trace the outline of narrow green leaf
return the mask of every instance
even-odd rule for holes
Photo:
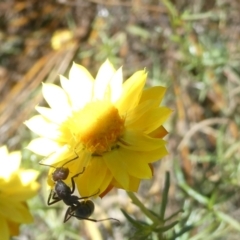
[[[209,202],[208,198],[207,198],[204,196],[203,196],[189,186],[188,186],[186,182],[182,171],[179,164],[179,161],[174,161],[174,166],[176,174],[176,177],[178,181],[178,185],[191,197],[200,203],[206,206],[208,206]]]
[[[121,210],[122,212],[129,222],[135,227],[139,229],[143,228],[143,225],[134,219],[129,215],[122,209]]]
[[[185,233],[191,230],[196,226],[193,225],[188,225],[190,226],[185,226],[178,232],[173,234],[175,235],[168,240],[175,240],[176,239]]]
[[[205,19],[213,17],[215,13],[211,11],[207,12],[200,13],[190,14],[189,12],[185,12],[181,15],[181,19],[185,21],[194,21],[198,20]]]
[[[156,224],[159,223],[159,219],[148,210],[139,200],[132,192],[127,192],[128,195],[131,199],[134,204],[139,207],[142,212],[150,219]]]
[[[177,10],[173,4],[172,5],[171,1],[167,0],[162,0],[162,2],[166,7],[173,18],[177,18],[178,14]]]
[[[165,174],[165,182],[163,191],[162,200],[161,206],[160,209],[160,217],[161,221],[164,221],[164,218],[167,205],[168,201],[168,196],[170,185],[170,175],[168,171]]]
[[[134,240],[138,239],[136,240],[145,240],[149,239],[149,237],[151,234],[151,232],[141,231],[143,230],[138,230],[138,232],[137,230],[131,238],[130,236],[130,239]]]
[[[165,222],[170,220],[171,219],[175,217],[180,213],[184,213],[184,211],[185,210],[181,209],[177,211],[165,219],[164,220]]]
[[[239,222],[234,219],[230,216],[220,211],[216,211],[215,214],[223,221],[227,223],[232,227],[239,231],[240,231],[240,226]]]
[[[199,193],[193,189],[185,183],[182,183],[178,185],[191,197],[203,205],[208,206],[209,202],[209,199]]]
[[[166,226],[153,229],[154,232],[162,233],[167,231],[175,226],[179,221],[174,221],[174,222]]]
[[[152,210],[147,208],[148,210],[149,211],[150,211],[152,215],[153,215],[157,218],[159,218],[158,214]]]

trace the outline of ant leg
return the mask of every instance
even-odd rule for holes
[[[80,197],[79,200],[86,199],[92,197],[96,195],[100,192],[100,188],[97,193],[90,195],[91,196]]]
[[[77,219],[82,220],[86,220],[94,222],[99,222],[108,220],[112,220],[116,221],[120,224],[121,223],[118,219],[112,218],[100,219],[98,220],[90,218],[86,218],[77,216],[76,214],[68,213],[70,215],[77,218]]]
[[[82,171],[82,172],[79,173],[73,176],[72,176],[71,180],[72,186],[71,194],[73,194],[75,190],[75,185],[74,178],[76,178],[77,177],[85,171],[85,166]]]
[[[99,189],[98,192],[89,196],[82,197],[78,197],[78,200],[87,199],[96,195],[101,191]],[[89,201],[90,201],[90,200],[89,199]]]
[[[55,190],[51,190],[51,191],[48,198],[47,204],[50,205],[51,205],[57,202],[61,201],[61,200],[54,191]],[[51,201],[52,200],[54,201]]]
[[[68,221],[72,216],[72,212],[76,209],[74,207],[74,210],[72,206],[71,206],[69,207],[68,207],[67,211],[66,211],[64,219],[64,223]]]

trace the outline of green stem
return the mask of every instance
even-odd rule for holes
[[[161,219],[163,223],[164,221],[165,213],[168,202],[168,196],[170,185],[170,174],[171,173],[167,172],[165,174],[165,180],[164,189],[162,195],[162,201],[160,211],[160,219]]]

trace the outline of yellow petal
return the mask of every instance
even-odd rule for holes
[[[54,164],[55,167],[60,167],[64,165],[64,166],[69,168],[70,173],[68,178],[65,182],[69,185],[71,184],[71,177],[76,174],[83,171],[84,168],[88,168],[87,167],[92,157],[90,153],[86,151],[80,151],[76,157],[76,152],[74,156],[72,156],[64,157],[64,161],[58,162],[58,165]],[[55,169],[54,170],[52,169],[49,173],[50,177],[52,173]],[[80,184],[79,188],[81,188],[82,184]],[[69,162],[69,160],[72,160],[72,161]],[[74,179],[77,180],[78,178]],[[63,157],[60,158],[63,159]],[[72,159],[76,159],[74,160]],[[85,187],[85,184],[84,185]]]
[[[19,223],[11,222],[13,221],[8,221],[8,226],[10,231],[10,235],[13,236],[18,236],[20,232],[19,229],[20,224]]]
[[[5,145],[1,147],[0,148],[0,161],[4,159],[7,159],[9,154],[8,151],[7,147]]]
[[[29,223],[33,221],[33,218],[30,213],[27,207],[23,203],[15,202],[8,198],[7,200],[3,199],[2,198],[1,203],[0,214],[11,221],[19,223]]]
[[[141,103],[133,109],[127,113],[125,123],[126,126],[128,127],[132,125],[145,114],[151,109],[153,108],[153,107],[156,103],[156,101],[152,100],[148,100]]]
[[[147,135],[142,133],[143,132],[129,130],[127,129],[124,133],[124,135],[118,143],[118,145],[124,148],[129,149],[133,151],[139,151],[137,150],[146,151],[150,151],[158,148],[166,144],[166,143],[164,140],[155,138],[152,138]]]
[[[129,176],[129,187],[126,189],[124,190],[130,191],[137,192],[138,189],[140,184],[141,179],[133,177],[134,176]],[[120,186],[120,183],[116,181],[117,180],[113,178],[113,179],[111,183],[114,187],[119,188],[123,188],[121,184]]]
[[[160,104],[165,94],[166,90],[166,88],[161,86],[155,86],[157,87],[152,87],[147,89],[143,91],[140,101],[140,103],[141,103],[150,99],[154,100],[155,101],[153,107],[158,107]]]
[[[1,239],[4,240],[9,240],[10,238],[10,234],[8,226],[6,219],[2,216],[0,214],[0,227]]]
[[[155,138],[162,138],[168,134],[168,131],[162,126],[159,127],[152,132],[150,134],[149,132],[149,136]]]
[[[121,148],[119,151],[123,152],[121,154],[129,157],[127,158],[129,159],[137,159],[137,161],[144,163],[151,163],[161,159],[163,157],[167,155],[168,153],[165,146],[160,146],[159,148],[154,150],[148,151],[134,151],[127,149]]]
[[[16,152],[11,152],[8,157],[8,162],[11,162],[12,168],[12,172],[18,171],[16,170],[19,169],[21,162],[21,153],[18,151],[14,151]]]
[[[166,107],[159,107],[161,108],[157,108],[151,109],[143,114],[140,118],[136,119],[135,123],[133,120],[132,122],[128,124],[128,128],[129,128],[133,129],[137,131],[141,131],[148,134],[149,133],[153,131],[163,124],[169,117],[172,112],[172,110]]]
[[[124,189],[128,189],[129,185],[129,176],[125,165],[121,158],[121,155],[120,155],[118,150],[113,150],[103,155],[103,158],[108,168],[111,172],[114,177],[121,185]]]
[[[70,150],[67,144],[60,146],[59,147],[56,151],[55,151],[49,155],[45,158],[40,161],[41,166],[42,165],[51,166],[53,165],[55,167],[62,166],[66,162],[76,157],[76,153],[74,151],[70,151]]]
[[[93,86],[94,80],[90,73],[89,73],[87,69],[80,65],[73,63],[73,65],[71,69],[70,68],[69,79],[69,86],[67,87],[67,91],[69,96],[71,100],[71,104],[74,111],[80,109],[87,103],[92,99],[93,91]],[[62,79],[61,78],[61,83],[64,87],[64,83]],[[66,82],[65,85],[66,87]]]
[[[149,162],[147,163],[152,163],[157,161],[164,157],[164,156],[168,155],[168,152],[165,146],[162,146],[150,152],[149,153],[145,152],[138,154],[140,155],[147,161]]]
[[[26,170],[21,170],[19,173],[19,174],[21,181],[22,185],[25,186],[29,185],[31,182],[36,180],[39,174],[39,172],[32,169],[28,169]]]
[[[5,158],[2,158],[1,156],[0,163],[1,167],[0,168],[0,177],[5,178],[3,179],[7,179],[8,181],[12,174],[18,170],[21,162],[21,156],[20,152],[16,151],[11,153]]]
[[[109,186],[111,182],[113,177],[110,171],[107,169],[105,176],[105,177],[102,182],[101,187],[100,186],[101,193],[104,193]],[[110,188],[109,192],[111,190]]]
[[[17,202],[24,201],[28,200],[33,197],[36,196],[37,192],[37,191],[38,190],[34,191],[30,188],[26,188],[22,189],[22,188],[20,185],[18,189],[21,188],[22,190],[17,191],[16,190],[14,194],[8,196],[14,197],[14,200]],[[30,185],[35,187],[33,188],[39,189],[40,185],[35,182],[36,183],[32,184]]]
[[[36,115],[32,117],[32,118],[25,122],[25,124],[30,130],[43,137],[59,140],[59,139],[62,134],[59,130],[59,126],[56,124],[49,121],[42,116],[40,115]]]
[[[123,115],[138,105],[140,97],[141,97],[142,91],[146,81],[147,75],[148,74],[144,71],[139,71],[135,73],[134,73],[128,80],[124,82],[123,86],[123,90],[121,98],[115,103],[115,104],[119,110],[120,114]]]
[[[69,80],[71,85],[73,81],[74,82],[78,82],[81,81],[85,82],[85,81],[87,82],[92,81],[90,82],[94,81],[93,77],[92,76],[86,68],[78,64],[74,63],[73,64],[70,70],[69,75]]]
[[[130,176],[130,182],[128,191],[130,191],[137,192],[140,184],[141,179],[133,177],[134,176]]]
[[[94,194],[98,195],[106,189],[104,188],[103,190],[102,185],[105,178],[107,170],[107,167],[105,163],[101,157],[92,157],[92,158],[89,163],[83,174],[79,175],[76,179],[76,182],[79,187],[78,187],[80,195],[84,197],[89,196]],[[109,183],[111,179],[109,179],[108,185]],[[106,184],[105,182],[104,185]]]
[[[116,72],[113,66],[110,62],[109,60],[106,60],[101,66],[96,77],[94,85],[94,100],[98,100],[109,99],[110,95],[109,83],[111,79],[115,73]]]
[[[147,162],[140,161],[137,157],[133,156],[134,154],[129,155],[127,151],[119,151],[119,153],[121,157],[121,161],[123,161],[129,174],[130,175],[134,177],[145,179],[149,179],[152,178],[152,172]]]
[[[119,99],[122,93],[122,85],[123,79],[122,72],[122,68],[119,68],[115,73],[112,78],[110,82],[111,96],[111,102],[114,103]]]
[[[102,198],[112,190],[114,186],[112,183],[113,178],[111,173],[110,172],[109,170],[110,177],[111,175],[111,180],[109,184],[101,194],[101,195],[98,196]]]
[[[45,99],[49,105],[53,110],[60,111],[65,115],[69,115],[70,113],[70,107],[69,100],[67,95],[64,91],[63,89],[56,85],[48,83],[43,83],[42,92]]]
[[[44,107],[36,106],[35,109],[45,118],[50,121],[55,122],[53,123],[59,124],[63,122],[67,119],[68,116],[62,114],[62,112],[55,111],[52,109]]]
[[[71,89],[70,85],[70,81],[65,77],[63,75],[59,75],[60,79],[60,83],[63,89],[70,98],[70,93],[71,93],[70,89]]]
[[[55,141],[51,140],[47,138],[36,138],[31,141],[27,147],[27,149],[28,149],[37,154],[43,156],[48,156],[52,153],[58,150],[61,146],[60,144],[59,144]]]
[[[13,175],[12,174],[11,181],[7,182],[4,187],[4,194],[6,198],[10,198],[15,202],[22,202],[27,200],[35,195],[36,195],[39,185],[35,180],[35,179],[28,183],[29,184],[24,184],[22,177],[23,172],[27,172],[25,171],[21,171],[17,173]]]

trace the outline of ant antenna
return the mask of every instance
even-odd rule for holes
[[[76,152],[75,149],[74,151],[76,155],[76,157],[75,157],[72,159],[71,159],[63,164],[61,167],[62,168],[67,164],[72,161],[76,160],[79,156]],[[45,164],[40,161],[39,164],[45,166],[51,167],[56,169],[60,167],[56,167],[52,165],[46,164]]]
[[[62,167],[63,167],[70,162],[76,160],[79,156],[77,154],[77,156],[63,164]]]
[[[109,220],[113,220],[119,223],[120,224],[121,223],[120,220],[113,218],[99,219],[99,220],[87,218],[84,220],[89,220],[95,222],[99,222]]]
[[[68,214],[71,215],[73,217],[75,217],[80,220],[86,220],[94,222],[99,222],[112,220],[115,221],[119,224],[121,224],[120,220],[113,218],[99,219],[100,220],[89,218],[87,218],[81,217],[75,214],[71,213]]]

